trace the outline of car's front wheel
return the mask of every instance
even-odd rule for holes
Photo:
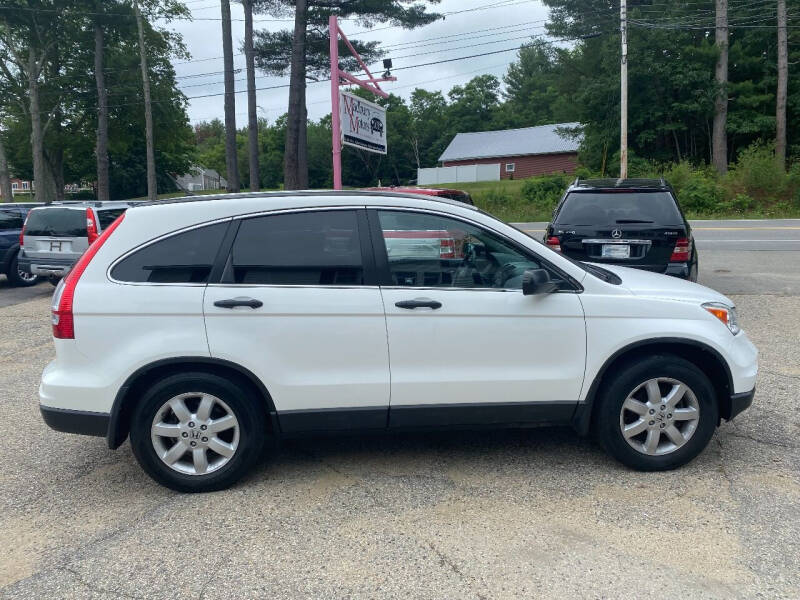
[[[237,384],[216,375],[204,373],[187,373],[168,377],[156,384],[148,391],[134,410],[131,425],[131,442],[134,454],[145,471],[158,482],[177,491],[190,492],[202,492],[223,489],[231,485],[244,475],[262,452],[265,433],[265,416],[259,401]]]
[[[11,284],[15,286],[26,287],[36,285],[39,281],[39,276],[34,274],[23,271],[19,268],[18,259],[19,252],[11,261],[8,272],[8,277]]]
[[[709,443],[718,422],[718,407],[713,386],[705,374],[690,362],[674,355],[659,355],[624,364],[606,377],[607,384],[601,393],[596,422],[596,430],[599,440],[608,453],[629,467],[646,471],[668,470],[682,466],[697,456]]]

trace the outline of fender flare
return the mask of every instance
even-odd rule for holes
[[[723,369],[726,376],[725,382],[728,392],[727,397],[721,400],[729,400],[734,388],[732,375],[729,364],[719,352],[708,344],[687,338],[669,337],[661,337],[642,340],[625,345],[610,356],[603,364],[595,376],[590,387],[585,400],[577,405],[572,418],[572,425],[581,436],[589,435],[594,405],[600,385],[609,367],[623,355],[633,350],[649,346],[662,346],[666,345],[689,346],[710,354],[713,358]]]
[[[268,391],[261,380],[249,370],[236,363],[222,359],[205,356],[182,356],[154,361],[139,368],[126,378],[116,395],[111,409],[106,437],[109,448],[116,449],[124,442],[128,435],[130,419],[130,413],[129,409],[131,405],[127,396],[137,382],[149,372],[157,369],[184,364],[188,365],[201,363],[210,366],[214,366],[236,371],[252,384],[261,394],[266,404],[273,428],[277,425],[277,415],[274,403]]]

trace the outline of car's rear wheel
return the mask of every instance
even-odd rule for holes
[[[261,454],[265,435],[265,416],[259,402],[237,384],[216,375],[203,373],[188,373],[168,377],[153,386],[145,395],[134,411],[131,426],[131,443],[135,456],[146,472],[158,482],[175,490],[187,492],[201,492],[223,489],[231,485],[243,476]]]
[[[15,286],[26,287],[36,285],[39,281],[39,276],[34,274],[23,271],[19,268],[18,261],[18,253],[11,261],[8,272],[8,277],[11,284]]]
[[[652,471],[673,469],[688,463],[704,449],[710,440],[718,421],[718,408],[714,388],[706,375],[691,363],[679,357],[670,355],[649,356],[639,362],[629,362],[612,372],[606,379],[609,383],[601,393],[596,422],[596,429],[600,442],[611,455],[628,466],[639,470]]]

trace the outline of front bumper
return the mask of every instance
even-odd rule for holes
[[[69,271],[76,261],[75,259],[47,258],[29,258],[21,254],[18,259],[18,266],[22,271],[27,273],[49,277],[49,276],[62,277]]]
[[[40,411],[45,422],[49,427],[57,431],[69,433],[103,437],[107,436],[110,414],[57,408],[40,405]]]
[[[731,395],[730,402],[730,415],[725,418],[729,421],[732,420],[739,414],[751,406],[755,395],[755,387],[751,391]]]

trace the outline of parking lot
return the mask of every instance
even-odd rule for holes
[[[103,439],[68,435],[48,430],[39,416],[36,392],[41,371],[53,355],[49,317],[50,283],[19,291],[0,281],[0,490],[0,598],[523,598],[556,597],[603,598],[680,597],[705,598],[800,598],[800,331],[800,221],[694,222],[702,282],[733,297],[743,326],[761,352],[758,390],[753,407],[731,423],[723,424],[708,449],[688,467],[668,473],[637,473],[608,458],[593,441],[579,439],[568,429],[422,434],[292,441],[270,456],[244,481],[226,492],[183,496],[156,485],[137,465],[127,443],[112,453]],[[520,224],[538,239],[542,224]]]

